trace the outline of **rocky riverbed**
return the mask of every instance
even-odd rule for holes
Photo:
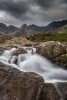
[[[7,66],[0,62],[0,100],[60,100],[62,98],[64,100],[66,100],[67,96],[67,90],[65,90],[63,89],[67,89],[67,83],[56,83],[58,84],[56,88],[55,88],[53,84],[48,83],[46,84],[43,79],[42,77],[35,73],[31,72],[27,72],[25,73],[18,70],[14,68]],[[58,88],[58,90],[55,89]]]
[[[49,83],[45,83],[44,79],[39,75],[33,72],[24,72],[5,64],[4,65],[1,61],[0,64],[0,100],[66,100],[67,98],[67,83],[63,83],[61,81],[61,83],[59,82],[55,84]],[[49,59],[54,63],[65,69],[67,69],[67,43],[63,43],[55,41],[48,41],[50,42],[46,42],[38,44],[37,43],[34,45],[33,46],[37,48],[37,53]],[[19,49],[17,50],[13,52],[12,51],[12,55],[17,56],[20,54],[23,54],[27,52],[21,49]],[[0,53],[1,55],[4,51],[4,50],[12,48],[11,46],[7,46],[3,47],[0,47]],[[18,46],[14,46],[17,48],[18,48]]]

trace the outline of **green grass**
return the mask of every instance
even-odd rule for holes
[[[31,35],[32,41],[34,41],[44,42],[49,41],[55,41],[66,42],[67,40],[67,32],[61,33],[51,32],[53,33],[49,32],[51,33],[39,34],[40,33],[36,34],[35,33],[32,37]]]

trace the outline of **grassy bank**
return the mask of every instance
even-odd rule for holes
[[[55,41],[66,42],[67,40],[67,32],[61,33],[62,32],[58,33],[52,32],[53,33],[49,32],[51,33],[39,34],[40,33],[36,34],[30,36],[30,40],[35,41],[43,42],[50,41]]]

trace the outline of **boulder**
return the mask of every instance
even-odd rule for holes
[[[44,83],[44,82],[43,78],[39,75],[35,73],[31,72],[24,72],[20,71],[17,69],[10,66],[4,65],[4,64],[0,62],[0,100],[61,100],[59,99],[67,100],[67,83],[58,83],[54,84],[48,83]]]
[[[12,52],[12,56],[18,56],[18,55],[27,53],[27,51],[23,48],[18,48],[18,49]]]
[[[48,58],[49,59],[54,63],[60,66],[61,67],[65,68],[66,70],[67,68],[67,42],[63,43],[56,41],[49,41],[47,42],[42,43],[38,46],[37,51],[37,53],[43,56]]]
[[[58,56],[67,52],[66,49],[67,48],[63,45],[62,44],[61,42],[53,41],[49,41],[47,42],[41,43],[38,48],[37,50],[37,54],[38,53],[46,57],[52,59],[50,58],[54,58]]]
[[[5,64],[0,63],[0,100],[39,100],[41,92],[43,86],[43,82],[44,82],[43,78],[37,74],[33,73],[34,72],[26,73],[22,72],[17,69],[13,68],[9,66],[3,65]]]

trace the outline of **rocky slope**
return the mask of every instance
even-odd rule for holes
[[[62,27],[57,29],[56,31],[60,33],[66,32],[67,34],[67,24]]]

